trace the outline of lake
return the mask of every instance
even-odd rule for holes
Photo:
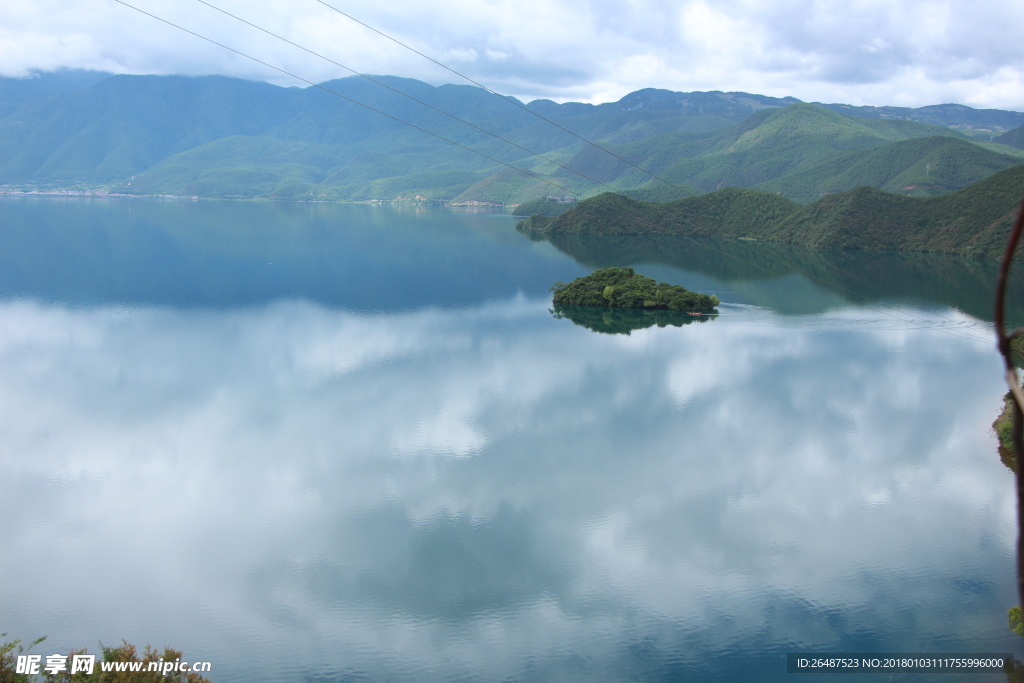
[[[184,650],[186,659],[211,661],[213,681],[783,681],[787,652],[1024,652],[1021,640],[1007,629],[1006,610],[1017,602],[1014,583],[1015,505],[1012,475],[999,461],[991,426],[1005,394],[989,325],[995,264],[933,255],[814,251],[755,243],[633,238],[540,238],[517,233],[512,216],[416,207],[250,202],[6,198],[0,206],[0,631],[28,641],[45,634],[41,655],[127,641]],[[608,265],[633,265],[639,272],[721,298],[720,317],[705,320],[612,320],[630,333],[605,334],[552,313],[548,287]],[[1019,279],[1010,316],[1024,322]],[[908,675],[898,680],[946,680],[949,676]]]

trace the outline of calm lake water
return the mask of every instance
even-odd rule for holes
[[[29,640],[48,634],[40,654],[127,641],[183,649],[189,660],[210,660],[213,681],[783,681],[787,652],[1024,652],[1024,643],[1007,629],[1006,610],[1014,604],[1012,475],[999,461],[991,428],[1005,392],[988,325],[994,264],[925,255],[815,252],[769,245],[640,239],[530,239],[507,216],[373,206],[8,198],[0,203],[0,633]],[[712,320],[603,321],[591,324],[646,325],[627,334],[603,334],[552,314],[548,287],[606,265],[633,265],[645,274],[719,296],[721,316]]]

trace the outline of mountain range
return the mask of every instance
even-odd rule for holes
[[[429,84],[391,76],[351,77],[301,89],[225,77],[139,76],[63,70],[24,79],[0,78],[0,184],[13,188],[98,188],[119,193],[357,201],[415,200],[512,204],[547,196],[596,195],[611,189],[639,199],[666,201],[732,187],[753,188],[804,204],[864,185],[915,198],[951,193],[1024,161],[1024,113],[946,104],[915,109],[803,103],[798,100],[732,92],[681,93],[647,88],[606,104],[507,101],[475,86]],[[577,135],[601,143],[613,156],[581,141]]]

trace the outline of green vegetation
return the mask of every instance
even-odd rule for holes
[[[994,138],[993,142],[999,143],[1005,145],[1019,149],[1024,149],[1024,125],[1023,125],[1016,128]]]
[[[538,215],[548,217],[554,217],[559,215],[572,208],[576,202],[561,202],[550,197],[525,202],[517,206],[513,211],[513,215],[522,216],[527,216]]]
[[[929,136],[964,137],[954,131],[909,121],[890,121],[880,122],[852,119],[815,105],[794,104],[782,109],[760,111],[739,124],[722,132],[697,154],[677,154],[678,162],[659,173],[662,177],[674,183],[686,183],[708,192],[724,186],[748,187],[807,170],[840,154],[865,150],[913,138]]]
[[[790,216],[773,229],[765,238],[820,247],[875,249],[894,249],[956,253],[994,258],[1001,257],[1012,220],[1019,204],[1024,183],[1024,166],[1015,166],[956,192],[927,199],[909,198],[866,187],[827,197]]]
[[[1014,633],[1023,638],[1024,638],[1024,612],[1019,604],[1008,609],[1008,615],[1009,627]]]
[[[638,189],[625,190],[620,193],[630,198],[648,202],[667,202],[705,194],[705,192],[684,184],[682,185],[677,184],[673,186],[658,182],[652,182],[649,187]]]
[[[408,172],[416,167],[417,151],[391,156],[378,152],[365,152],[354,155],[344,146],[287,141],[263,136],[232,136],[207,143],[165,159],[118,189],[135,194],[168,194],[242,198],[263,197],[272,198],[341,201],[361,201],[384,197],[391,199],[412,199],[418,196],[428,200],[451,199],[487,175],[469,170],[429,168],[418,172]]]
[[[716,296],[696,293],[677,285],[659,283],[653,279],[636,273],[631,267],[621,268],[605,268],[596,270],[590,275],[579,278],[567,284],[559,282],[552,286],[553,303],[577,306],[595,306],[640,309],[664,309],[675,311],[709,313],[720,303]]]
[[[774,225],[782,219],[800,211],[800,206],[789,199],[764,192],[735,188],[727,188],[712,193],[668,203],[648,203],[611,193],[606,193],[580,203],[571,210],[554,219],[531,219],[530,223],[519,223],[522,229],[564,234],[643,235],[690,235],[744,237],[761,232],[764,226]]]
[[[1012,438],[1012,399],[1009,391],[1003,396],[1003,408],[992,425],[993,430],[998,438],[997,450],[1001,461],[1013,472],[1017,472],[1017,459]],[[1017,368],[1024,368],[1024,337],[1013,337],[1010,343],[1012,360]],[[1020,634],[1024,637],[1024,633]]]
[[[447,85],[436,87],[411,79],[376,77],[388,85],[546,156],[535,157],[359,77],[326,82],[324,88],[360,101],[537,176],[530,177],[315,88],[287,88],[223,77],[137,76],[69,72],[37,79],[0,79],[0,184],[44,189],[85,184],[124,193],[330,201],[404,200],[438,202],[481,201],[516,205],[553,194],[552,182],[586,197],[608,187],[645,201],[672,201],[725,187],[756,187],[804,202],[863,184],[912,195],[935,195],[955,190],[1014,163],[1015,147],[991,143],[979,131],[1004,132],[1024,121],[1022,113],[947,106],[890,112],[885,108],[826,107],[744,93],[677,93],[649,88],[603,105],[538,101],[528,107],[613,151],[617,159],[475,87]],[[679,187],[655,180],[631,164],[647,169]],[[605,188],[560,167],[558,163],[605,184]],[[948,127],[962,125],[971,137]],[[902,144],[928,138],[919,145]]]
[[[169,648],[159,651],[147,646],[140,656],[135,646],[123,640],[121,645],[112,647],[100,645],[101,656],[97,657],[92,673],[80,672],[71,673],[69,665],[63,672],[45,673],[46,657],[42,657],[40,672],[46,683],[210,683],[209,679],[192,672],[179,672],[169,671],[166,675],[161,671],[149,671],[145,670],[150,663],[163,662],[174,662],[182,659],[184,653]],[[38,639],[24,649],[19,639],[0,643],[0,683],[30,683],[37,680],[37,676],[17,672],[17,656],[29,653],[34,646],[44,641],[45,637]],[[103,671],[100,663],[139,662],[143,664],[142,671]],[[73,656],[87,654],[87,650],[83,648],[69,652],[66,662],[71,662]],[[0,633],[0,638],[7,635]]]
[[[659,264],[713,278],[736,291],[749,303],[769,307],[781,313],[801,315],[822,313],[842,301],[860,304],[893,300],[928,306],[951,306],[979,320],[992,321],[992,295],[999,264],[997,259],[905,251],[873,251],[849,249],[814,249],[775,242],[666,235],[581,235],[524,231],[530,240],[543,240],[589,269],[640,264]],[[1024,323],[1024,302],[1012,297],[1007,303],[1007,320]],[[1024,287],[1024,269],[1014,268],[1011,272],[1011,292]],[[792,281],[786,286],[771,281],[783,278]]]
[[[31,648],[45,640],[45,636],[32,642],[27,648],[23,647],[20,640],[7,641],[0,643],[0,683],[28,683],[32,680],[29,676],[17,673],[16,668],[17,656],[31,650]],[[0,638],[6,637],[7,633],[0,633]]]
[[[783,197],[746,189],[730,188],[702,196],[663,204],[645,203],[608,193],[586,200],[558,218],[523,221],[520,229],[539,231],[546,234],[672,235],[759,239],[820,248],[926,251],[999,258],[1024,188],[1024,166],[1014,166],[956,192],[929,198],[912,198],[865,187],[831,195],[803,207]]]
[[[802,203],[810,202],[829,194],[846,191],[864,185],[909,196],[935,196],[962,188],[1021,162],[1020,158],[993,152],[958,138],[933,136],[901,141],[867,150],[837,155],[809,169],[758,184],[755,189],[779,193]]]
[[[1012,403],[1011,396],[1008,391],[1004,397],[1002,410],[992,425],[994,431],[998,439],[997,451],[1002,463],[1013,472],[1017,472],[1017,461],[1012,442]]]

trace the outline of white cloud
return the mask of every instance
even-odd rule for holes
[[[1024,45],[1014,33],[1024,20],[1022,3],[912,0],[907,2],[782,0],[775,2],[683,0],[590,1],[506,0],[484,3],[456,0],[431,3],[378,3],[362,0],[346,4],[343,10],[429,55],[448,62],[494,89],[526,99],[606,101],[647,86],[679,90],[737,90],[816,101],[918,106],[953,101],[979,107],[1024,109]],[[63,67],[87,68],[132,73],[224,74],[294,85],[287,77],[146,17],[110,0],[97,3],[80,0],[11,0],[0,5],[0,70],[7,76]],[[452,82],[456,77],[314,1],[253,3],[221,0],[218,6],[364,73],[403,75],[436,83]],[[315,82],[348,74],[193,1],[137,0],[138,7]]]
[[[0,510],[8,522],[0,532],[0,608],[13,624],[50,634],[53,646],[154,639],[208,655],[226,670],[293,665],[340,666],[337,653],[389,671],[462,670],[490,680],[516,676],[523,661],[592,650],[598,664],[616,654],[593,645],[663,620],[709,640],[686,648],[691,656],[721,652],[767,628],[778,638],[815,643],[828,636],[770,610],[772,599],[844,612],[859,626],[881,623],[892,609],[927,610],[957,577],[974,576],[1012,591],[1013,499],[1010,475],[997,460],[989,426],[1002,391],[989,344],[918,329],[900,330],[874,312],[857,310],[790,321],[745,310],[707,323],[635,331],[630,338],[595,334],[548,315],[546,301],[512,300],[473,308],[378,315],[349,313],[299,301],[220,311],[103,307],[84,309],[17,301],[0,304]],[[989,625],[963,624],[978,615],[954,610],[906,638],[1003,634],[1005,605]],[[909,582],[927,594],[886,599]],[[502,607],[472,611],[476,599]],[[727,629],[713,615],[729,614]]]

